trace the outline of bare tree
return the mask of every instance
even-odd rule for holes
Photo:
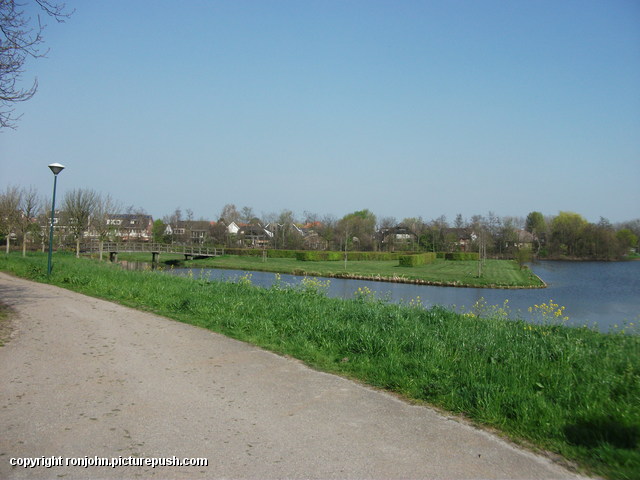
[[[49,199],[43,195],[38,202],[37,220],[38,228],[36,232],[41,247],[41,251],[44,253],[48,238],[50,223],[51,225]]]
[[[112,215],[118,212],[121,208],[120,204],[113,199],[110,194],[105,195],[96,195],[94,212],[91,221],[91,225],[97,234],[99,242],[99,257],[101,262],[103,259],[103,253],[104,243],[115,230],[115,226],[111,224]]]
[[[21,190],[16,186],[8,186],[4,193],[0,194],[0,233],[6,236],[6,253],[8,254],[10,250],[10,241],[11,235],[15,233],[18,229],[20,214]]]
[[[295,241],[296,237],[300,238],[298,234],[295,234],[293,224],[295,223],[295,219],[293,211],[284,208],[280,213],[277,220],[278,234],[280,235],[281,249],[292,248],[296,248],[297,246]]]
[[[145,209],[141,206],[130,205],[124,209],[126,215],[147,215],[147,213]]]
[[[39,85],[36,78],[29,88],[22,88],[18,85],[24,70],[24,65],[27,58],[40,58],[45,56],[47,52],[42,50],[44,25],[38,15],[37,20],[32,20],[23,10],[24,5],[14,0],[0,0],[0,128],[15,128],[16,122],[19,117],[14,117],[12,107],[15,103],[28,100],[33,97]],[[66,5],[54,3],[50,0],[34,0],[41,10],[58,22],[62,22],[72,14],[65,12]]]
[[[193,230],[194,214],[191,209],[186,209],[186,213],[187,217],[185,223],[185,237],[186,235],[185,241],[193,245]]]
[[[318,214],[313,212],[307,211],[305,210],[303,213],[303,220],[304,224],[314,224],[318,222],[319,222],[320,218]]]
[[[401,223],[409,230],[410,234],[409,242],[409,246],[412,250],[416,250],[419,245],[419,240],[425,228],[425,223],[422,217],[409,217],[403,219]]]
[[[69,226],[73,234],[76,241],[76,257],[79,257],[80,251],[80,242],[85,232],[89,228],[90,220],[95,211],[98,196],[95,191],[88,189],[75,189],[66,193],[63,202],[63,209],[67,216],[69,222]]]
[[[19,211],[19,215],[17,219],[17,225],[22,237],[22,255],[26,257],[26,248],[29,234],[39,231],[39,226],[37,222],[37,218],[41,205],[37,190],[33,187],[23,188],[20,193]]]
[[[395,234],[390,232],[398,226],[398,222],[396,218],[391,216],[383,217],[379,220],[378,230],[379,228],[379,234],[377,239],[378,243],[378,250],[382,251],[386,247],[391,251],[394,246]]]
[[[319,236],[325,240],[328,247],[330,249],[334,248],[337,225],[337,220],[335,216],[328,214],[323,217],[320,224],[317,228]]]
[[[238,222],[240,218],[240,214],[237,210],[235,204],[226,204],[223,208],[220,214],[220,219],[224,220],[227,225],[233,222]]]
[[[240,216],[240,220],[245,223],[248,224],[254,223],[252,221],[255,217],[255,215],[252,207],[246,206],[245,206],[241,209]]]
[[[163,222],[170,227],[171,235],[171,244],[175,243],[176,239],[178,238],[183,240],[184,234],[179,237],[177,232],[179,225],[182,221],[182,212],[180,207],[176,207],[174,213],[170,215],[165,215],[163,218]]]

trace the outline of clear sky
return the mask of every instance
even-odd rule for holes
[[[47,164],[58,161],[68,168],[59,175],[59,195],[72,188],[89,188],[111,195],[125,205],[140,206],[155,217],[190,208],[197,217],[216,220],[225,203],[252,207],[257,215],[290,209],[300,216],[306,211],[337,216],[367,208],[379,216],[435,218],[444,214],[451,222],[458,212],[466,218],[491,211],[500,216],[525,216],[533,210],[552,216],[562,210],[575,211],[595,223],[601,215],[614,222],[640,218],[640,2],[636,0],[497,0],[444,1],[374,0],[231,0],[219,1],[111,0],[107,2],[66,0],[75,13],[64,25],[47,20],[48,58],[28,63],[23,85],[38,77],[39,90],[35,98],[16,107],[23,116],[16,129],[0,132],[0,185],[32,185],[50,198],[53,180]]]

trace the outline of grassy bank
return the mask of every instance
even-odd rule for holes
[[[346,267],[342,261],[324,261],[304,262],[288,258],[269,258],[265,261],[260,257],[227,255],[219,258],[201,259],[184,262],[184,266],[189,267],[219,268],[241,270],[249,270],[323,277],[342,277],[437,285],[506,288],[537,288],[545,286],[529,269],[520,269],[516,262],[507,260],[486,260],[482,276],[478,278],[478,261],[446,261],[438,258],[434,263],[412,267],[400,267],[398,261],[348,261]],[[150,261],[151,254],[123,254],[118,255],[121,260]],[[161,255],[160,259],[163,263],[169,260],[180,260],[183,256]]]
[[[160,275],[152,272],[123,271],[114,265],[56,255],[54,273],[49,279],[46,275],[46,255],[0,257],[0,269],[35,280],[44,281],[207,328],[297,358],[318,369],[338,373],[462,415],[474,421],[496,429],[517,440],[561,455],[576,462],[580,467],[609,478],[640,478],[640,336],[602,334],[588,329],[572,329],[553,324],[538,326],[502,319],[498,311],[490,319],[451,312],[438,307],[426,310],[413,302],[403,306],[387,304],[374,298],[366,289],[355,292],[353,300],[330,299],[323,295],[323,281],[308,280],[295,288],[276,283],[270,290],[253,287],[248,277],[236,284]]]

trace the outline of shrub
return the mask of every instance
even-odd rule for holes
[[[411,255],[401,255],[399,258],[399,265],[407,267],[413,267],[430,263],[433,263],[436,257],[436,253],[430,252],[428,253],[419,254]]]

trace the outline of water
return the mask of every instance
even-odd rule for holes
[[[506,299],[513,316],[536,322],[528,312],[528,308],[538,304],[553,302],[566,307],[565,314],[569,317],[568,326],[594,326],[603,332],[624,328],[625,324],[634,323],[636,334],[640,323],[640,262],[546,262],[533,264],[531,269],[548,284],[548,288],[514,290],[441,287],[331,278],[328,293],[329,297],[352,298],[357,289],[367,287],[379,297],[397,303],[408,302],[419,297],[424,306],[442,305],[468,309],[482,299],[489,305],[503,305]],[[215,280],[233,281],[247,273],[235,270],[207,269],[173,269],[172,273],[182,275],[192,271],[194,277]],[[275,274],[263,272],[250,272],[252,284],[267,288],[275,282]],[[281,274],[281,282],[297,285],[303,277]]]

